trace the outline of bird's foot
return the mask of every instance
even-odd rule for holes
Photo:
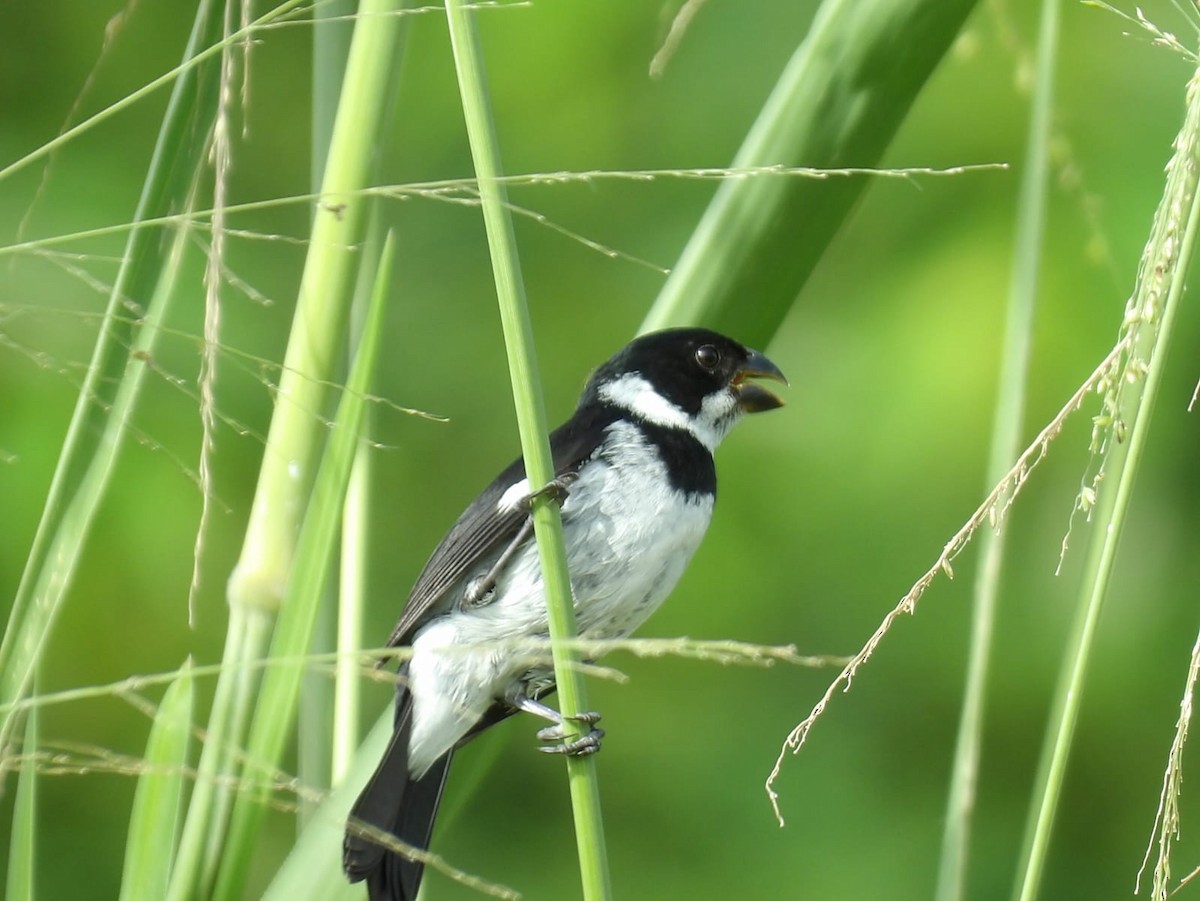
[[[516,708],[550,721],[554,724],[539,730],[536,737],[541,741],[558,743],[552,746],[538,748],[545,753],[564,754],[570,756],[586,756],[599,750],[605,731],[594,727],[601,718],[599,713],[592,711],[567,716],[540,702],[523,694],[515,693],[506,700]],[[582,729],[571,724],[578,724],[587,730]]]
[[[599,713],[592,711],[568,717],[561,717],[562,721],[554,725],[543,728],[537,732],[537,738],[544,742],[558,742],[554,745],[538,749],[544,753],[561,754],[569,756],[586,756],[600,751],[601,741],[605,734],[604,730],[594,727],[600,719]],[[581,734],[579,729],[570,729],[569,722],[578,723],[587,727],[587,731]],[[567,740],[570,734],[578,737]]]
[[[522,507],[527,511],[531,510],[533,502],[536,498],[545,497],[552,499],[561,506],[569,495],[570,485],[578,478],[578,474],[573,472],[567,472],[560,475],[541,488],[525,496],[520,502]]]

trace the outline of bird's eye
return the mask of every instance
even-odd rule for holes
[[[721,355],[717,348],[712,345],[706,345],[699,346],[695,353],[695,358],[698,364],[705,369],[710,370],[714,369],[720,361]]]

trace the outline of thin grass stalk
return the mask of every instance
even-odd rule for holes
[[[1102,435],[1103,475],[1093,515],[1094,522],[1079,612],[1056,695],[1055,710],[1043,755],[1037,804],[1031,811],[1021,869],[1015,895],[1021,901],[1032,901],[1039,892],[1101,610],[1107,594],[1138,471],[1144,451],[1186,274],[1200,224],[1200,195],[1197,191],[1197,168],[1200,164],[1200,72],[1198,68],[1187,85],[1185,122],[1175,142],[1175,152],[1167,167],[1166,186],[1141,263],[1136,290],[1126,309],[1122,330],[1129,338],[1129,355],[1107,385],[1103,415],[1097,418],[1097,433]]]
[[[78,561],[106,491],[147,373],[152,369],[156,341],[174,291],[187,226],[179,228],[174,242],[164,248],[160,231],[139,224],[185,206],[204,153],[215,110],[217,66],[187,67],[176,83],[160,129],[119,268],[108,299],[91,360],[72,415],[42,515],[8,619],[0,652],[0,709],[9,709],[0,721],[0,749],[7,743],[14,723],[9,706],[26,695],[34,671],[75,576]],[[201,1],[183,59],[194,59],[206,43],[220,34],[221,17],[208,0]],[[145,307],[136,329],[124,306],[131,301]]]
[[[238,794],[231,817],[226,852],[221,861],[214,893],[215,899],[235,899],[243,897],[246,878],[266,811],[265,802],[274,784],[294,719],[301,680],[306,664],[303,655],[308,650],[336,548],[340,517],[350,470],[360,440],[364,413],[380,345],[389,292],[394,243],[389,235],[382,251],[368,319],[338,409],[331,439],[324,455],[299,538],[297,560],[270,647],[270,658],[278,662],[264,673],[247,744],[244,780],[249,786]]]
[[[462,0],[446,0],[450,37],[490,251],[513,390],[515,408],[527,478],[531,487],[548,485],[555,476],[530,322],[506,192],[499,179],[502,171],[479,37],[474,18]],[[578,668],[580,654],[561,645],[577,635],[559,506],[544,496],[534,499],[532,515],[543,574],[557,688],[562,715],[567,718],[587,710],[584,682]],[[566,757],[584,897],[590,901],[611,897],[595,757]]]
[[[371,496],[371,447],[364,441],[359,443],[351,473],[343,514],[336,645],[338,653],[334,682],[334,700],[331,751],[331,784],[336,785],[346,777],[358,746],[361,732],[361,670],[354,654],[362,647],[369,556],[368,549]]]
[[[824,168],[876,166],[930,74],[948,50],[976,0],[825,0],[804,40],[792,56],[733,161],[733,167],[802,166]],[[643,332],[674,325],[703,324],[731,334],[752,345],[765,347],[869,180],[865,175],[838,179],[749,177],[723,180],[641,327]]]
[[[386,118],[385,112],[402,39],[404,0],[362,0],[356,24],[318,203],[276,402],[241,556],[229,581],[229,604],[256,606],[273,613],[278,607],[290,573],[297,534],[324,428],[320,417],[344,339],[358,257],[355,248],[361,245],[369,199],[360,192],[369,185],[371,165],[376,158]]]
[[[359,744],[362,677],[358,655],[363,645],[363,626],[366,604],[371,496],[371,473],[372,447],[364,436],[356,449],[341,516],[340,552],[336,598],[335,646],[339,654],[334,673],[331,735],[326,739],[330,749],[329,785],[339,785],[350,767]],[[372,209],[359,277],[351,312],[350,337],[356,344],[361,342],[371,298],[371,274],[379,270],[384,240],[380,208],[377,202]],[[369,406],[363,413],[363,436],[372,433],[373,411]]]
[[[1059,15],[1059,0],[1043,2],[1036,62],[1036,77],[1018,209],[1013,268],[999,389],[985,482],[987,488],[1001,482],[1019,452],[1035,308],[1045,226],[1051,131],[1051,117]],[[982,536],[981,565],[976,574],[968,670],[948,799],[936,898],[940,901],[958,901],[966,896],[970,837],[981,751],[985,700],[994,618],[1008,532],[988,529]]]
[[[22,749],[23,758],[18,775],[11,824],[5,898],[11,901],[36,901],[36,836],[38,788],[37,753],[39,738],[39,709],[34,707],[27,712]]]

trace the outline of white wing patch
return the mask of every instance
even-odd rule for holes
[[[497,511],[502,515],[515,512],[530,495],[529,481],[526,477],[515,483],[504,492],[497,503]]]

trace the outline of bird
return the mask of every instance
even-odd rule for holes
[[[386,646],[405,649],[398,672],[393,734],[380,763],[350,810],[343,846],[343,869],[350,882],[366,881],[370,901],[414,901],[425,864],[398,852],[397,846],[427,850],[453,751],[491,726],[522,710],[553,723],[537,733],[545,752],[581,755],[597,752],[604,734],[593,711],[568,719],[540,700],[554,690],[554,674],[543,647],[531,654],[529,643],[548,638],[548,618],[530,510],[534,496],[547,493],[559,503],[577,628],[581,639],[610,640],[627,636],[650,616],[677,584],[711,521],[717,488],[713,453],[742,415],[779,408],[784,402],[752,378],[788,383],[780,369],[763,354],[712,330],[675,327],[638,336],[596,369],[586,383],[574,414],[549,436],[555,476],[550,486],[530,485],[522,458],[512,463],[467,507],[432,553],[414,585]],[[389,848],[378,841],[382,833],[402,843]]]

